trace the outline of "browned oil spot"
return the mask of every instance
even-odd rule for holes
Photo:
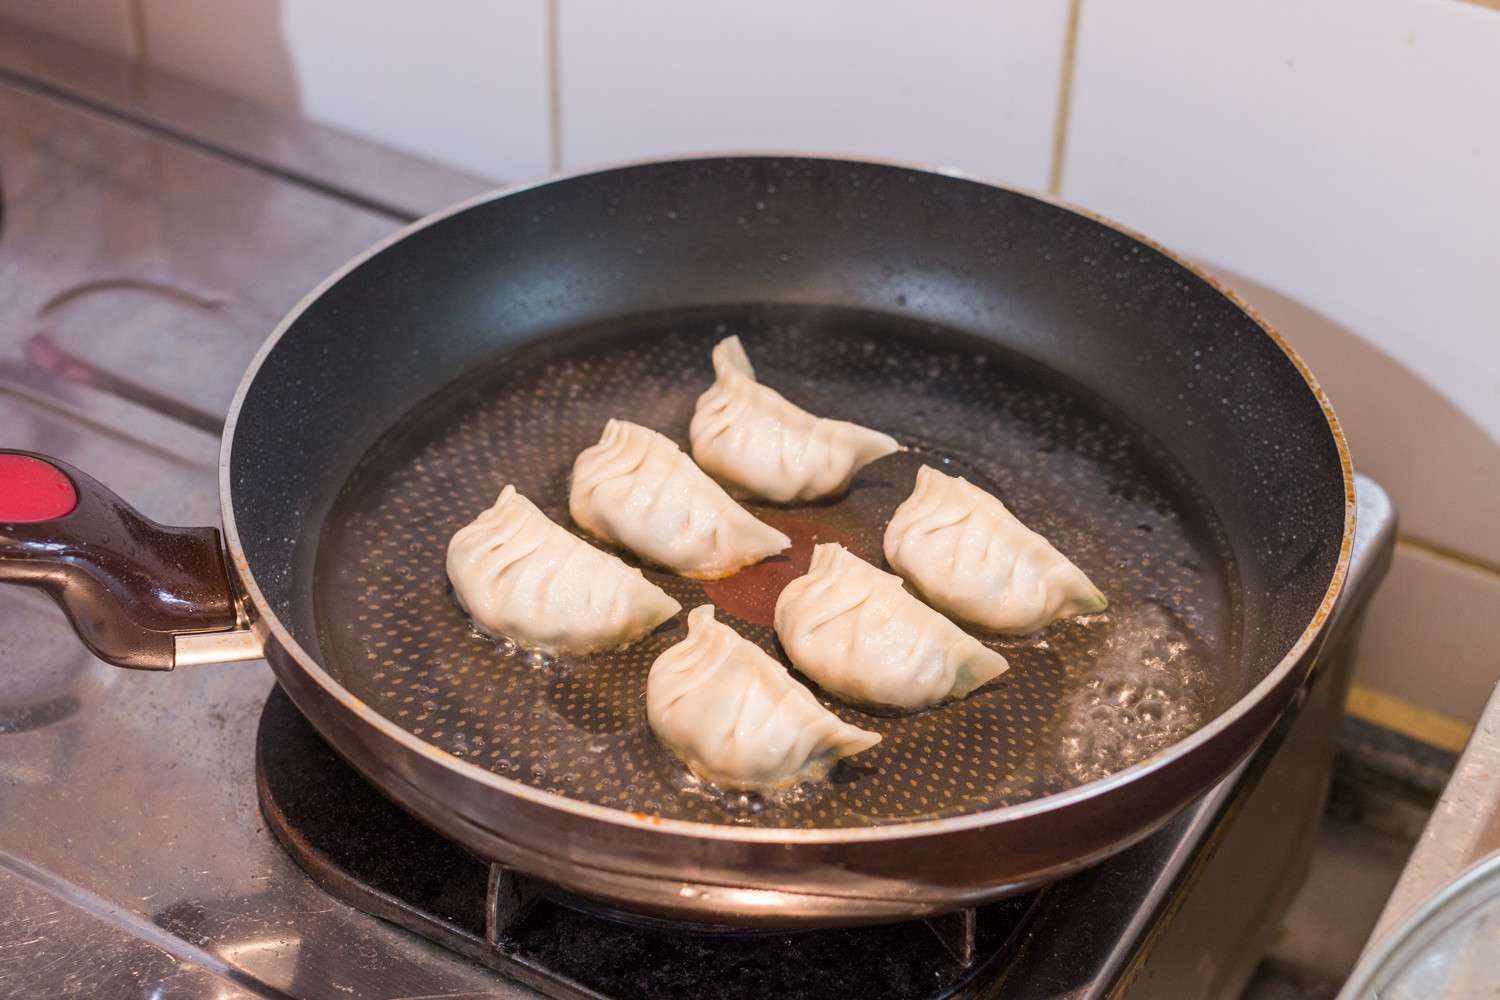
[[[782,553],[724,579],[706,582],[704,588],[709,600],[725,611],[743,620],[766,626],[773,625],[775,604],[781,592],[789,583],[807,572],[813,548],[821,543],[836,542],[867,559],[870,555],[848,535],[817,515],[832,508],[818,508],[810,511],[761,510],[756,512],[760,519],[782,531],[791,539],[791,547]]]

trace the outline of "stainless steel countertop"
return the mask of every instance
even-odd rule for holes
[[[0,901],[0,996],[110,996],[521,997],[529,993],[389,925],[332,901],[290,861],[264,828],[255,799],[253,742],[258,712],[274,680],[263,662],[147,675],[106,667],[83,650],[52,603],[21,587],[0,587]],[[246,362],[276,318],[327,272],[404,220],[203,152],[64,101],[0,83],[0,177],[6,204],[0,231],[0,423],[6,445],[53,453],[99,476],[154,519],[177,524],[216,524],[217,421]],[[181,400],[203,427],[163,414],[158,396]]]
[[[22,25],[0,22],[0,80],[33,92],[64,96],[180,141],[237,158],[264,172],[285,176],[306,187],[334,192],[345,201],[388,214],[417,218],[494,187],[497,182],[375,143],[165,72]]]

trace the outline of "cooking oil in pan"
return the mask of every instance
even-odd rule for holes
[[[507,353],[407,416],[378,443],[349,482],[325,525],[314,596],[326,662],[355,694],[414,734],[482,768],[572,798],[633,812],[704,822],[789,827],[849,827],[958,815],[1024,801],[1106,775],[1148,756],[1199,727],[1246,686],[1237,643],[1238,582],[1212,510],[1174,463],[1106,405],[990,343],[895,317],[826,309],[743,307],[637,317]],[[682,615],[624,651],[588,657],[544,657],[475,632],[452,599],[443,567],[447,540],[510,483],[566,527],[568,470],[612,416],[647,424],[684,444],[696,397],[712,382],[709,349],[728,332],[740,333],[763,381],[814,412],[886,430],[911,449],[867,466],[842,499],[801,507],[748,506],[794,538],[794,550],[727,581],[706,584],[644,569],[687,609],[711,600],[724,621],[786,663],[769,625],[769,609],[818,541],[837,541],[880,567],[883,529],[924,462],[963,475],[992,492],[1082,568],[1112,601],[1108,611],[1021,638],[981,637],[1009,658],[1010,672],[962,701],[911,715],[869,714],[814,693],[842,718],[882,734],[881,744],[838,765],[826,780],[766,796],[728,793],[699,781],[653,738],[644,718],[645,677],[655,657],[686,634]]]

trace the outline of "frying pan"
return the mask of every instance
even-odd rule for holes
[[[13,452],[0,457],[0,578],[46,588],[101,658],[139,669],[264,657],[294,701],[333,746],[389,797],[476,854],[624,909],[700,922],[787,927],[886,921],[954,909],[1054,880],[1140,840],[1244,759],[1303,686],[1344,580],[1353,535],[1353,476],[1345,443],[1324,395],[1298,358],[1246,305],[1187,263],[1114,224],[1049,200],[943,172],[873,161],[752,155],[647,162],[584,173],[475,199],[420,222],[373,247],[313,290],[274,331],[246,373],[227,418],[220,473],[224,533],[153,524],[82,472],[54,460]],[[564,525],[568,468],[612,415],[639,421],[684,442],[694,399],[710,383],[709,347],[728,332],[741,335],[762,379],[813,411],[890,431],[909,449],[866,468],[843,499],[802,507],[750,506],[795,539],[792,554],[708,586],[647,570],[687,607],[713,600],[722,619],[778,656],[767,610],[817,541],[838,540],[880,565],[879,534],[924,462],[978,481],[1070,555],[1112,599],[1109,612],[1022,638],[983,637],[1012,660],[1010,673],[964,701],[915,715],[881,716],[823,702],[886,739],[820,783],[775,796],[727,795],[697,781],[649,736],[641,693],[651,660],[685,633],[681,616],[625,652],[590,658],[540,658],[470,630],[441,573],[446,538],[511,482]]]

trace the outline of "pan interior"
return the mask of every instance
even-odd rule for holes
[[[346,687],[411,734],[481,767],[572,799],[674,819],[768,827],[829,828],[891,824],[984,811],[1057,792],[1143,759],[1201,726],[1255,682],[1240,665],[1238,583],[1227,544],[1208,503],[1172,460],[1103,402],[991,342],[899,316],[824,308],[745,305],[636,317],[515,348],[407,414],[369,451],[347,483],[324,525],[315,574],[315,608],[324,661]],[[817,541],[836,540],[882,568],[881,533],[924,462],[965,476],[993,493],[1079,565],[1112,600],[1108,612],[1019,639],[983,638],[1011,661],[1007,675],[963,701],[909,716],[871,715],[815,693],[838,716],[884,736],[880,745],[838,765],[828,781],[769,796],[721,792],[699,782],[651,734],[644,713],[645,678],[655,657],[686,634],[683,614],[628,650],[589,657],[542,657],[477,634],[453,600],[443,567],[447,540],[510,483],[568,528],[567,487],[572,460],[616,416],[654,427],[684,446],[696,397],[712,382],[709,348],[729,332],[741,334],[761,380],[812,411],[886,430],[911,449],[867,466],[841,501],[792,509],[746,504],[796,539],[796,549],[733,582],[705,585],[645,567],[645,573],[689,609],[713,599],[719,618],[787,664],[764,615],[766,595],[794,576]]]

